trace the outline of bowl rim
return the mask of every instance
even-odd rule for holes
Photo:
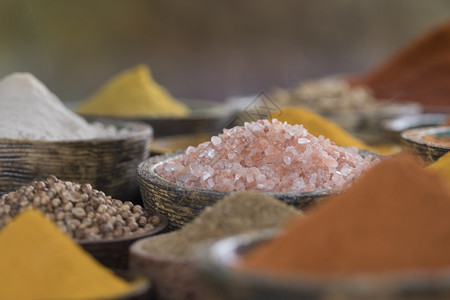
[[[107,245],[111,245],[116,243],[120,243],[138,240],[143,239],[150,237],[155,236],[159,233],[164,232],[165,228],[166,230],[169,222],[167,217],[158,212],[153,212],[152,210],[151,214],[159,217],[160,223],[152,229],[143,233],[124,237],[109,239],[90,240],[86,240],[74,239],[76,243],[83,246],[88,245],[100,245],[98,244]]]
[[[414,143],[428,147],[438,149],[446,150],[450,150],[450,146],[440,145],[436,144],[428,143],[422,140],[423,137],[427,135],[434,134],[442,132],[450,132],[450,126],[428,126],[430,127],[425,127],[406,130],[401,132],[401,138],[408,142]]]
[[[343,274],[316,275],[305,272],[278,274],[271,273],[270,271],[264,272],[259,270],[236,268],[240,255],[236,253],[239,247],[245,247],[248,249],[260,242],[268,241],[282,231],[275,229],[266,229],[264,230],[254,231],[224,238],[211,244],[205,244],[200,247],[194,257],[194,262],[200,270],[217,273],[222,277],[229,278],[233,278],[237,280],[245,280],[252,284],[256,283],[275,287],[286,288],[297,291],[321,289],[325,287],[330,287],[349,292],[368,292],[375,291],[381,288],[395,289],[396,285],[403,287],[414,287],[419,283],[424,282],[428,284],[443,286],[450,289],[450,266],[437,270],[416,269],[392,271],[381,273],[373,273],[367,272]]]
[[[19,139],[0,138],[0,144],[15,143],[29,144],[58,145],[62,145],[95,144],[108,143],[118,141],[123,141],[134,138],[140,138],[148,136],[152,138],[154,133],[152,126],[143,122],[132,122],[120,120],[97,120],[93,122],[89,122],[89,124],[97,123],[101,123],[105,125],[111,125],[117,127],[122,126],[122,127],[130,129],[130,131],[122,133],[117,134],[112,136],[108,136],[103,138],[99,137],[91,139],[63,140],[41,140]]]
[[[382,121],[381,124],[382,129],[399,133],[411,129],[417,129],[418,125],[420,128],[429,127],[433,126],[434,120],[445,121],[446,118],[450,116],[449,114],[439,113],[420,113],[422,114],[404,115],[395,117],[387,119]],[[436,123],[436,126],[439,126],[439,123]],[[412,124],[412,127],[407,126]],[[408,124],[401,124],[406,123]]]

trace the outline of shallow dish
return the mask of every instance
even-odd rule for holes
[[[90,183],[94,188],[102,191],[116,199],[134,201],[139,195],[138,185],[135,174],[137,165],[148,158],[148,151],[152,138],[152,128],[146,124],[122,122],[106,122],[120,128],[126,128],[130,131],[110,138],[73,141],[41,141],[14,139],[0,139],[0,194],[12,191],[35,180],[41,180],[50,175],[54,175],[60,179],[82,183]]]
[[[147,277],[152,282],[153,286],[152,293],[156,299],[176,299],[180,300],[185,299],[200,299],[203,293],[202,286],[199,276],[192,262],[184,259],[166,258],[157,255],[153,255],[143,249],[143,245],[154,239],[164,235],[159,236],[151,237],[139,240],[132,244],[130,248],[130,268],[135,271]]]
[[[128,269],[129,257],[129,248],[135,241],[162,233],[166,231],[168,226],[168,221],[166,217],[158,213],[155,214],[160,218],[160,224],[151,230],[141,234],[121,238],[106,240],[77,240],[77,243],[104,265],[112,269]]]
[[[199,250],[196,261],[200,277],[206,289],[206,299],[264,300],[275,299],[293,300],[298,299],[448,299],[450,295],[450,270],[446,269],[441,272],[431,274],[420,270],[408,272],[395,272],[384,275],[360,274],[345,276],[332,276],[320,277],[303,274],[296,276],[277,277],[248,270],[240,270],[235,267],[242,254],[276,235],[276,231],[261,231],[248,234],[239,235],[222,240],[210,246],[206,246]]]
[[[432,162],[436,160],[440,157],[447,153],[450,149],[450,143],[447,145],[433,142],[433,136],[446,136],[450,137],[450,126],[439,126],[435,127],[430,127],[414,129],[404,131],[401,135],[402,141],[406,148],[415,153],[419,155],[427,162]]]
[[[406,130],[411,129],[422,127],[438,126],[444,124],[448,118],[449,119],[450,115],[446,114],[427,113],[425,114],[421,114],[409,115],[401,116],[382,121],[381,126],[385,138],[395,142],[401,142],[401,132]]]
[[[144,206],[149,209],[159,212],[169,218],[169,228],[174,229],[181,228],[184,224],[188,223],[198,215],[205,207],[210,206],[230,193],[222,191],[194,188],[186,188],[175,183],[170,182],[157,175],[154,171],[155,166],[168,160],[173,159],[183,154],[185,151],[178,151],[172,153],[153,157],[141,163],[138,167],[138,180]],[[317,190],[312,192],[294,193],[266,193],[288,204],[302,209],[312,205],[335,192],[331,190]],[[366,151],[360,150],[360,155],[379,157],[379,155]]]

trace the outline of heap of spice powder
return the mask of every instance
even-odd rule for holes
[[[372,166],[374,158],[372,156],[362,157],[356,148],[348,149],[337,146],[322,136],[316,137],[312,135],[301,125],[290,125],[274,119],[271,121],[261,120],[224,130],[222,134],[212,137],[210,142],[206,142],[195,147],[188,147],[184,155],[155,166],[156,173],[167,180],[189,188],[201,188],[225,191],[231,191],[254,190],[268,192],[300,192],[320,190],[340,190],[346,187],[354,179]]]
[[[12,223],[0,231],[0,299],[103,299],[118,298],[131,290],[133,286],[115,275],[112,271],[104,267],[67,236],[60,231],[52,222],[48,220],[38,211],[29,210],[15,217]]]
[[[350,188],[342,193],[331,198],[301,219],[293,220],[284,230],[282,234],[256,248],[245,255],[239,266],[243,268],[268,272],[274,274],[295,274],[328,275],[363,273],[369,274],[400,271],[419,270],[431,271],[450,267],[450,190],[446,184],[439,176],[428,171],[416,162],[414,157],[400,155],[396,157],[386,159],[375,166],[363,176]]]
[[[139,65],[131,69],[126,70],[111,79],[97,92],[90,98],[83,102],[77,110],[80,114],[89,115],[111,116],[122,117],[145,117],[174,116],[187,116],[190,112],[187,106],[181,102],[174,99],[166,89],[155,81],[152,77],[149,68],[145,65]]]
[[[94,139],[111,137],[128,132],[128,129],[118,129],[113,125],[105,126],[99,123],[90,124],[86,120],[74,113],[64,105],[62,101],[55,95],[41,82],[30,73],[13,73],[3,78],[0,82],[0,138],[53,141]]]
[[[332,121],[308,109],[299,107],[285,107],[272,115],[282,122],[286,122],[291,125],[302,124],[309,133],[315,136],[319,136],[321,135],[340,146],[345,147],[357,147],[357,148],[388,155],[399,150],[395,147],[381,146],[370,146],[347,132]]]
[[[414,41],[388,59],[378,67],[363,75],[350,78],[349,81],[352,85],[366,85],[370,87],[378,98],[386,98],[399,100],[414,101],[430,107],[435,107],[450,106],[450,23],[448,21]]]
[[[190,223],[179,230],[152,238],[143,248],[153,255],[170,258],[190,258],[199,244],[206,241],[219,239],[228,236],[253,230],[278,227],[282,225],[288,220],[296,216],[302,215],[300,211],[270,196],[255,192],[248,191],[246,192],[236,192],[220,200],[212,206],[207,208],[196,218]]]

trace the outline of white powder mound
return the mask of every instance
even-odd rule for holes
[[[0,82],[0,138],[54,141],[73,140],[90,139],[110,137],[117,134],[117,129],[112,126],[104,126],[100,124],[90,124],[84,119],[73,112],[69,109],[41,82],[31,74],[27,73],[14,73],[3,78]]]

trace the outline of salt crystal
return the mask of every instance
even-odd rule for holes
[[[195,147],[191,146],[189,146],[186,150],[186,154],[188,155],[194,152],[195,151]]]
[[[343,148],[339,147],[322,137],[317,138],[308,133],[302,125],[293,125],[285,124],[273,119],[271,124],[268,120],[261,120],[232,128],[217,136],[211,138],[211,142],[205,142],[196,147],[189,147],[184,155],[167,162],[155,169],[157,174],[168,180],[187,187],[213,189],[224,191],[238,191],[248,189],[254,189],[266,192],[305,192],[317,189],[330,189],[339,190],[344,188],[363,172],[372,166],[375,162],[370,158],[365,159],[358,154]]]
[[[214,149],[213,148],[209,148],[211,149],[208,149],[207,153],[207,157],[210,158],[214,158],[216,154]]]
[[[220,145],[222,141],[222,139],[216,136],[214,136],[211,138],[211,142],[216,146]]]
[[[213,188],[215,184],[214,180],[211,178],[210,177],[207,181],[207,186],[209,189],[213,189]]]
[[[305,138],[299,138],[298,140],[298,144],[304,144],[312,142],[311,141]]]
[[[290,165],[291,163],[291,158],[289,156],[285,156],[284,155],[283,160],[286,165]]]

